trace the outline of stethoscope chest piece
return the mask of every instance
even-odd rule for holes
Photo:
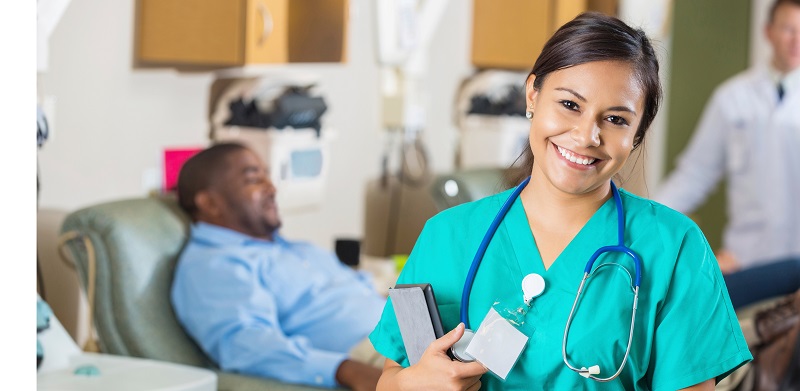
[[[463,334],[461,338],[451,347],[451,352],[454,358],[462,362],[472,362],[476,360],[473,357],[466,353],[466,350],[469,345],[475,334],[471,329],[465,329]]]

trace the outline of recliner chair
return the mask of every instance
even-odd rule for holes
[[[320,389],[219,371],[183,330],[173,312],[170,300],[170,288],[176,260],[187,239],[189,230],[189,218],[178,206],[174,199],[165,197],[149,197],[111,202],[88,207],[69,214],[62,225],[62,250],[68,250],[74,263],[90,304],[90,314],[93,318],[100,350],[104,353],[153,359],[211,368],[218,373],[219,390],[254,391],[304,391]]]

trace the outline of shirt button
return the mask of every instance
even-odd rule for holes
[[[315,378],[315,382],[318,384],[322,384],[323,382],[323,377],[319,375],[318,374]]]

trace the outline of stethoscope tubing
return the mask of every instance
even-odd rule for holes
[[[607,382],[617,377],[623,369],[628,358],[634,331],[636,310],[638,302],[638,296],[641,280],[641,261],[637,254],[624,245],[624,237],[625,225],[624,212],[620,194],[615,184],[610,182],[617,213],[617,228],[618,244],[599,248],[591,257],[584,269],[584,275],[577,292],[576,297],[566,323],[562,344],[562,354],[564,362],[570,369],[596,381]],[[633,307],[626,351],[621,364],[612,376],[605,378],[601,378],[591,375],[585,368],[579,369],[568,362],[566,351],[567,340],[571,324],[586,281],[591,274],[595,261],[605,252],[618,252],[626,254],[633,259],[635,270],[635,281],[631,281],[634,294]],[[467,274],[462,294],[460,314],[461,322],[465,324],[465,328],[471,331],[468,315],[469,299],[476,275],[489,244],[500,224],[511,207],[531,178],[527,177],[515,189],[501,207],[484,236],[476,252]]]
[[[460,313],[461,322],[464,323],[466,329],[471,330],[468,316],[469,298],[476,274],[489,243],[493,237],[497,229],[510,208],[521,192],[530,181],[530,177],[528,177],[520,183],[504,203],[492,222],[477,250],[467,275],[462,293],[462,297]]]

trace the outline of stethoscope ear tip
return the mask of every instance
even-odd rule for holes
[[[597,375],[601,372],[600,371],[599,365],[596,365],[592,366],[587,369],[586,367],[582,367],[579,371],[580,375],[586,378],[588,378],[592,375]]]

